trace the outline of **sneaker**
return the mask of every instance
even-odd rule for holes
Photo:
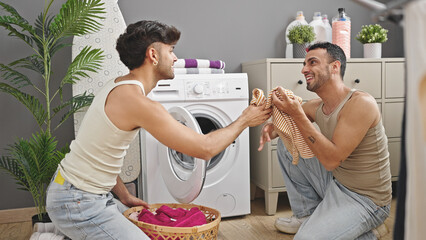
[[[275,226],[279,231],[290,234],[296,234],[301,225],[309,216],[298,218],[293,215],[291,218],[277,218],[275,222]]]
[[[380,239],[384,236],[389,233],[389,230],[385,224],[384,223],[382,224],[376,228],[372,230],[373,234],[378,238],[376,239]]]

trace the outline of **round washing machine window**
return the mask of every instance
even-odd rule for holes
[[[199,126],[201,131],[205,134],[212,131],[222,128],[232,123],[233,120],[230,117],[223,109],[234,109],[232,103],[226,102],[211,102],[207,103],[197,103],[184,106],[185,109],[188,110],[195,119]],[[232,173],[233,166],[237,163],[240,149],[239,144],[239,138],[238,138],[233,142],[223,151],[214,157],[207,163],[206,170],[206,180],[203,187],[210,187],[220,182],[230,174]],[[185,177],[190,175],[192,171],[192,158],[188,156],[183,157],[184,155],[169,149],[167,152],[170,159],[170,163],[173,167],[173,170],[178,177],[185,181]]]
[[[194,167],[194,158],[169,148],[169,154],[173,159],[172,164],[174,168],[176,173],[182,180],[186,180],[192,171]],[[207,134],[213,131],[219,129],[224,127],[218,120],[211,116],[207,114],[203,113],[195,113],[191,115],[193,115],[197,121],[203,134]],[[222,159],[225,153],[226,149],[215,156],[208,162],[207,166],[207,170],[211,169],[219,163]]]

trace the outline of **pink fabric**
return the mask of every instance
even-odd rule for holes
[[[137,220],[147,223],[164,226],[175,227],[191,227],[206,224],[207,222],[204,213],[195,207],[190,209],[191,210],[186,210],[181,208],[173,209],[165,205],[164,205],[157,209],[156,214],[154,214],[150,211],[146,209],[142,210]]]

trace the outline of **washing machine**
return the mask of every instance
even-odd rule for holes
[[[245,129],[234,142],[223,151],[208,161],[197,159],[168,148],[156,140],[149,132],[142,130],[140,135],[142,148],[142,168],[139,186],[143,189],[139,189],[140,197],[150,204],[159,203],[192,203],[214,208],[221,212],[222,217],[250,214],[249,139],[248,129]],[[160,102],[176,120],[200,133],[206,134],[210,132],[224,127],[236,120],[248,105],[248,82],[246,73],[225,74],[176,75],[173,80],[161,80],[148,96],[153,100]],[[173,133],[169,133],[172,138]]]

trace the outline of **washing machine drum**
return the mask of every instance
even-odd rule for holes
[[[202,190],[205,180],[207,168],[209,162],[202,159],[194,158],[175,151],[161,144],[160,143],[158,150],[159,152],[161,173],[166,186],[168,190],[175,200],[181,203],[189,203],[196,199]],[[203,133],[195,117],[187,110],[185,108],[176,106],[169,109],[169,113],[178,121],[197,132],[201,134]]]

